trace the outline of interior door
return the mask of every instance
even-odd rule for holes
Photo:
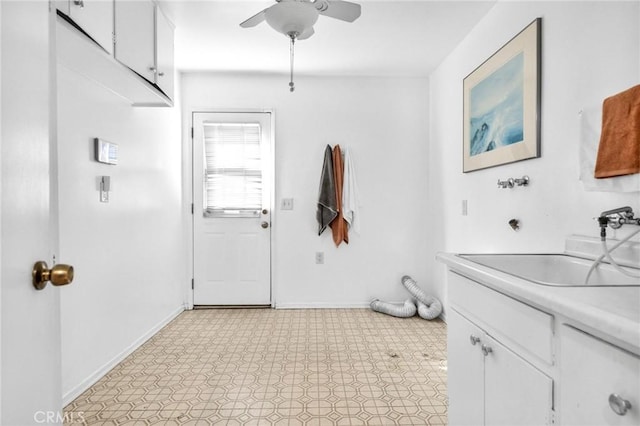
[[[55,103],[55,57],[50,49],[50,33],[55,23],[55,10],[49,11],[49,1],[2,1],[1,8],[1,115],[1,201],[0,205],[1,227],[1,334],[1,425],[51,424],[62,423],[62,408],[60,360],[60,318],[59,289],[48,286],[43,290],[37,291],[32,284],[31,270],[36,261],[43,260],[50,266],[57,236],[55,214],[55,191],[51,187],[55,174],[55,111],[52,107]]]
[[[270,263],[271,229],[272,157],[272,114],[268,112],[229,113],[193,113],[193,185],[194,305],[271,305],[271,268]]]

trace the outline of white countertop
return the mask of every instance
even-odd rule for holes
[[[541,285],[476,263],[451,253],[438,253],[436,258],[454,271],[486,286],[555,316],[565,323],[640,356],[640,287],[557,287]]]

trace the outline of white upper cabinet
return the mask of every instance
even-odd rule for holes
[[[169,99],[173,98],[174,72],[174,26],[166,17],[160,8],[151,1],[139,1],[115,0],[115,7],[115,55],[116,59],[158,87]]]
[[[98,44],[109,53],[113,54],[113,43],[114,21],[113,1],[109,0],[70,0],[67,2],[57,1],[57,7]]]
[[[57,10],[68,16],[69,15],[70,5],[71,0],[56,0],[55,2]]]
[[[174,93],[174,27],[154,0],[54,0],[59,15],[57,29],[57,60],[69,68],[94,80],[115,92],[136,106],[171,106]],[[103,48],[96,47],[96,43]]]
[[[156,36],[156,69],[155,84],[171,99],[173,99],[174,91],[174,26],[166,17],[160,8],[156,8],[155,20]]]
[[[115,0],[115,58],[122,63],[149,81],[155,83],[155,4],[151,1],[137,1]]]

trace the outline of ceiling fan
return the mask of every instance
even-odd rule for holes
[[[241,28],[251,28],[266,20],[273,29],[287,36],[290,40],[291,72],[290,91],[294,92],[293,71],[294,44],[296,40],[305,40],[314,34],[313,26],[320,15],[326,16],[348,22],[354,22],[361,14],[361,6],[356,3],[340,0],[277,0],[275,4],[261,11],[240,24]]]

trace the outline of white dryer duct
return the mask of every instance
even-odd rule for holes
[[[406,289],[418,300],[418,313],[421,318],[430,320],[439,316],[442,311],[442,303],[434,297],[426,295],[413,279],[406,274],[401,280]]]
[[[401,318],[406,318],[411,317],[415,315],[417,310],[416,306],[411,299],[407,299],[404,303],[404,305],[402,305],[386,302],[375,299],[370,304],[372,310],[382,313]]]
[[[420,289],[415,281],[410,276],[404,276],[401,281],[405,287],[417,301],[417,307],[411,299],[407,299],[402,305],[381,301],[377,299],[373,300],[370,305],[372,310],[382,313],[401,318],[405,318],[414,316],[417,310],[419,316],[424,319],[431,320],[439,316],[442,311],[442,306],[440,301],[433,297],[427,295]]]

